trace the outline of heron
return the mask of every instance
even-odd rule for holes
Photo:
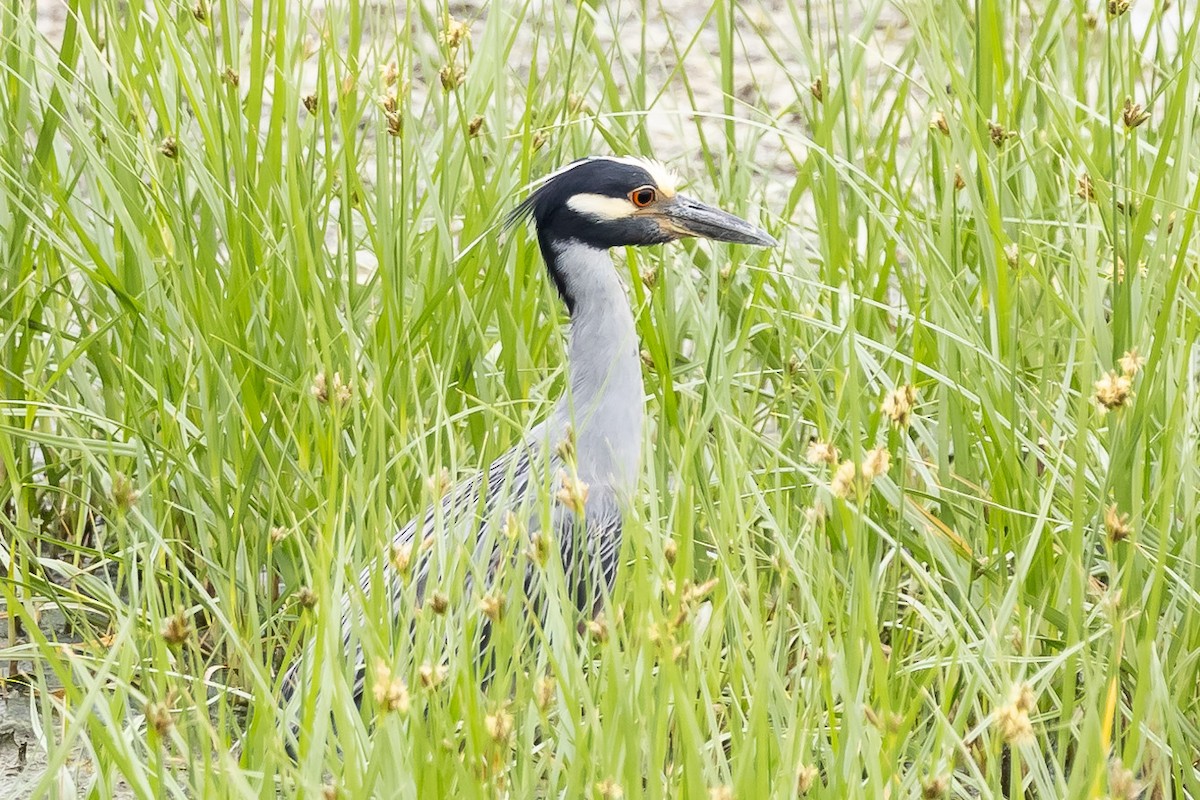
[[[510,227],[531,219],[548,275],[569,315],[566,387],[550,415],[485,470],[448,489],[439,502],[395,532],[392,551],[415,559],[414,549],[436,537],[456,536],[473,554],[484,584],[504,562],[494,529],[517,521],[527,537],[549,524],[549,539],[558,547],[568,592],[582,616],[595,616],[616,579],[624,518],[634,499],[641,461],[645,395],[634,313],[609,252],[614,247],[659,245],[689,236],[771,248],[778,243],[769,233],[739,217],[679,193],[679,178],[659,161],[637,157],[595,156],[577,160],[548,175],[506,218]],[[411,566],[411,581],[401,580],[392,562],[385,580],[393,616],[402,602],[423,601],[430,578],[430,561],[426,558]],[[304,660],[291,666],[282,684],[285,704],[294,696]],[[557,488],[549,516],[536,512],[535,496],[546,486]],[[361,647],[356,647],[355,700],[361,702],[366,669]],[[346,646],[352,647],[350,603],[342,599],[342,623]],[[362,592],[371,593],[379,565],[362,570]]]

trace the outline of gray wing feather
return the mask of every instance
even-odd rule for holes
[[[465,537],[475,534],[474,553],[477,565],[487,564],[485,576],[494,576],[504,556],[494,537],[488,535],[487,525],[500,522],[507,511],[521,512],[530,536],[540,528],[540,514],[529,512],[530,488],[541,483],[543,475],[555,475],[562,464],[557,457],[541,458],[536,445],[525,444],[512,448],[493,462],[487,470],[457,484],[435,505],[400,528],[393,538],[392,547],[413,547],[415,557],[425,536],[451,534]],[[622,533],[622,511],[614,493],[606,486],[591,487],[582,527],[574,510],[555,504],[552,519],[564,572],[578,609],[587,615],[597,613],[615,578]],[[343,635],[346,650],[355,652],[355,696],[359,699],[364,688],[365,664],[361,647],[353,644],[353,613],[350,597],[343,597],[341,604]],[[386,585],[392,608],[397,610],[407,600],[405,584],[390,564],[386,570]],[[416,602],[423,602],[429,575],[430,559],[423,555],[414,562]],[[283,682],[283,698],[288,702],[295,690],[302,661],[290,666]],[[371,563],[359,574],[363,593],[370,593],[378,563]],[[534,577],[530,571],[525,580],[527,591]],[[467,592],[471,590],[469,574]]]

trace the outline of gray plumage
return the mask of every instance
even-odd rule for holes
[[[770,236],[736,217],[675,194],[674,177],[655,162],[618,158],[594,158],[582,160],[554,174],[519,207],[511,219],[532,216],[550,276],[570,312],[567,390],[548,419],[532,429],[522,441],[493,462],[489,469],[451,488],[439,503],[398,530],[392,546],[412,552],[416,600],[422,602],[430,578],[430,559],[419,543],[431,536],[448,545],[460,544],[471,550],[473,571],[488,583],[500,567],[505,552],[497,530],[512,513],[530,538],[540,531],[546,491],[555,498],[564,474],[587,487],[582,517],[571,503],[554,498],[548,517],[571,595],[582,613],[595,614],[615,579],[622,535],[622,521],[635,493],[643,438],[644,389],[633,313],[607,250],[612,246],[656,244],[689,235],[760,245],[774,245]],[[385,583],[392,609],[400,609],[411,595],[391,564],[387,565]],[[351,602],[344,597],[341,610],[346,649],[353,647]],[[302,663],[291,665],[282,684],[285,701],[294,694]],[[361,696],[365,671],[361,648],[355,648],[356,696]],[[363,593],[371,593],[379,566],[371,564],[360,574]],[[527,590],[536,582],[532,564],[526,562],[524,584]],[[470,576],[463,596],[480,595]],[[572,461],[564,460],[562,443],[571,441]]]

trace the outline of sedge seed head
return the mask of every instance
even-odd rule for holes
[[[478,605],[480,611],[486,616],[494,622],[498,622],[503,616],[506,604],[506,597],[496,594],[488,594],[481,598]]]
[[[165,621],[160,631],[160,635],[167,644],[173,647],[177,647],[181,645],[194,633],[194,629],[184,611],[180,609]]]
[[[1132,532],[1129,515],[1120,513],[1116,504],[1112,503],[1106,509],[1104,519],[1105,531],[1110,541],[1115,543],[1127,539]]]
[[[950,135],[950,127],[947,119],[944,113],[940,109],[932,114],[929,125],[931,130],[935,130],[946,136]]]
[[[449,599],[447,595],[440,591],[435,591],[430,595],[429,606],[433,613],[438,615],[442,615],[446,613],[449,607]]]
[[[900,428],[908,425],[917,397],[917,391],[914,386],[907,384],[898,386],[885,397],[881,409],[884,415],[888,417],[894,426]]]
[[[484,721],[487,734],[497,743],[507,742],[513,733],[514,721],[512,714],[502,708],[486,716]]]
[[[624,797],[624,792],[621,786],[613,778],[609,778],[595,784],[595,791],[597,796],[603,800],[619,800]]]
[[[556,696],[556,682],[553,676],[545,675],[538,678],[534,686],[534,695],[536,704],[541,711],[546,712],[552,704]]]
[[[835,496],[844,499],[849,498],[853,492],[857,468],[852,460],[844,460],[839,465],[830,483],[830,491]]]
[[[797,769],[796,782],[797,793],[800,795],[806,795],[817,783],[819,776],[817,768],[811,765],[802,765]]]
[[[1087,202],[1095,202],[1096,198],[1093,182],[1089,174],[1085,172],[1080,174],[1077,179],[1076,195],[1081,199]]]
[[[815,440],[809,443],[806,454],[806,459],[810,464],[815,465],[823,464],[830,465],[838,464],[838,451],[831,443]]]
[[[996,712],[995,725],[1000,734],[1007,743],[1014,745],[1019,745],[1034,741],[1034,732],[1029,713],[1009,704],[1002,707]]]
[[[1126,405],[1132,396],[1132,384],[1129,376],[1113,372],[1109,372],[1095,383],[1093,396],[1096,402],[1105,410],[1116,410]]]
[[[1109,796],[1114,800],[1134,800],[1142,795],[1144,788],[1135,778],[1134,773],[1126,767],[1120,759],[1114,756],[1108,763],[1108,778]]]
[[[948,796],[949,788],[949,778],[944,775],[938,775],[923,779],[921,783],[921,796],[922,800],[939,800]]]
[[[394,675],[386,662],[381,659],[375,663],[372,690],[376,704],[386,713],[395,712],[406,715],[410,706],[410,697],[407,686],[401,677]]]
[[[451,51],[457,50],[462,44],[470,39],[470,30],[466,23],[454,19],[450,19],[446,27],[439,35],[439,41]]]
[[[1128,378],[1131,378],[1137,374],[1145,363],[1145,358],[1139,355],[1137,348],[1132,348],[1126,351],[1118,361],[1120,367],[1123,375]]]
[[[422,688],[430,690],[436,689],[444,682],[448,675],[448,667],[445,665],[436,665],[426,663],[419,668],[418,673]]]
[[[145,718],[149,727],[153,729],[159,737],[165,737],[174,726],[170,697],[164,701],[154,701],[147,704],[145,708]]]
[[[863,462],[863,475],[866,480],[870,481],[884,474],[889,470],[891,462],[891,456],[887,449],[883,447],[879,447],[867,452]]]
[[[1150,119],[1151,114],[1144,109],[1142,105],[1133,101],[1132,97],[1126,97],[1122,112],[1122,120],[1126,129],[1131,130],[1141,126]]]

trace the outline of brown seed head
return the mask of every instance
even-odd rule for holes
[[[587,621],[586,627],[593,641],[600,643],[606,642],[609,634],[607,623],[603,613],[601,613],[593,619]]]
[[[556,495],[556,499],[561,503],[571,508],[580,516],[584,513],[589,491],[588,484],[577,477],[567,475],[565,471],[560,471],[559,476],[561,486]]]
[[[431,594],[428,605],[433,612],[438,615],[442,615],[446,613],[449,607],[449,600],[446,594],[436,591]]]
[[[1137,348],[1132,348],[1123,354],[1118,363],[1124,376],[1131,378],[1137,374],[1145,363],[1145,358],[1139,355]]]
[[[1010,269],[1015,269],[1019,266],[1020,260],[1020,251],[1019,246],[1015,243],[1010,243],[1004,247],[1005,257]]]
[[[507,742],[513,733],[514,723],[513,716],[505,709],[501,708],[485,717],[485,728],[489,735],[495,742],[500,743]]]
[[[554,701],[556,694],[556,680],[551,676],[545,675],[538,678],[534,686],[534,697],[538,707],[541,711],[546,712]]]
[[[380,659],[375,663],[372,690],[375,702],[384,713],[397,712],[403,715],[408,712],[410,705],[410,696],[406,685],[402,678],[393,675],[386,661]]]
[[[315,114],[318,108],[319,100],[317,94],[313,93],[304,96],[302,100],[305,109],[311,114]]]
[[[240,75],[231,68],[227,67],[222,75],[222,80],[229,85],[235,88],[239,86],[240,82]]]
[[[528,553],[530,559],[540,566],[544,567],[548,560],[552,550],[553,538],[547,531],[537,531],[530,539],[530,546]]]
[[[1134,800],[1142,795],[1144,789],[1135,778],[1133,772],[1127,768],[1115,755],[1108,763],[1108,778],[1109,796],[1114,800]]]
[[[385,119],[388,135],[395,137],[401,136],[403,129],[403,119],[400,113],[396,111],[389,112],[385,111]]]
[[[180,609],[165,621],[160,631],[161,636],[171,647],[177,647],[181,645],[194,633],[194,629],[184,611]]]
[[[310,587],[302,586],[293,595],[300,606],[305,609],[310,609],[314,608],[318,601],[318,596]]]
[[[921,796],[923,800],[939,800],[948,796],[949,786],[949,778],[944,775],[939,775],[926,778],[921,781]]]
[[[353,393],[352,384],[343,381],[339,372],[335,372],[331,383],[325,372],[320,372],[314,378],[311,391],[318,402],[327,403],[335,401],[340,405],[345,405],[351,398]]]
[[[1080,174],[1077,179],[1077,187],[1076,194],[1079,198],[1089,202],[1095,202],[1096,197],[1092,180],[1087,172]]]
[[[664,557],[669,564],[674,565],[678,555],[678,547],[676,543],[673,539],[668,539],[663,546],[663,551]]]
[[[1130,378],[1126,375],[1119,375],[1114,372],[1109,372],[1095,383],[1093,396],[1096,402],[1105,410],[1116,410],[1126,405],[1132,395],[1132,387]]]
[[[996,712],[995,723],[997,729],[1006,742],[1017,746],[1034,740],[1034,732],[1028,712],[1020,709],[1011,703],[1002,707]]]
[[[591,110],[588,105],[585,95],[575,92],[570,92],[567,98],[567,110],[573,114],[583,112],[590,113]]]
[[[505,515],[504,521],[502,524],[501,531],[504,536],[510,540],[514,540],[520,537],[523,531],[523,526],[520,520],[514,512],[508,511]]]
[[[380,68],[380,80],[381,88],[386,91],[389,88],[395,85],[398,79],[399,73],[398,66],[394,59],[389,61]]]
[[[810,84],[809,90],[811,94],[819,103],[823,103],[824,97],[824,90],[822,78],[818,77]]]
[[[998,148],[1003,147],[1010,139],[1015,138],[1018,134],[1014,131],[1009,131],[1000,124],[994,121],[988,121],[989,135],[994,146]]]
[[[946,116],[941,110],[937,110],[932,114],[929,125],[931,130],[935,130],[946,136],[950,135],[950,128]]]
[[[478,605],[480,611],[486,616],[494,622],[498,622],[503,616],[506,604],[506,597],[496,594],[488,594],[480,599]]]
[[[392,545],[390,552],[391,556],[390,560],[396,571],[402,574],[407,574],[412,564],[412,560],[414,548],[412,541]]]
[[[855,479],[858,469],[852,460],[844,460],[838,467],[831,481],[830,490],[834,496],[845,499],[850,497],[855,487]]]
[[[879,447],[869,451],[864,458],[862,471],[864,478],[868,481],[872,481],[877,477],[886,473],[890,467],[891,457],[887,449],[883,447]]]
[[[1119,542],[1128,538],[1132,531],[1128,514],[1121,514],[1116,504],[1112,503],[1106,508],[1104,520],[1105,531],[1110,541]]]
[[[893,425],[899,428],[905,427],[909,424],[911,416],[917,397],[917,391],[915,387],[909,384],[899,385],[884,399],[881,410],[891,421]]]
[[[816,785],[819,778],[819,772],[816,767],[809,765],[802,765],[798,767],[796,775],[796,787],[798,795],[806,795]]]
[[[148,726],[154,730],[160,738],[167,736],[174,726],[172,712],[173,700],[170,693],[165,701],[156,701],[148,703],[145,708],[145,716]]]
[[[1036,710],[1036,697],[1030,684],[1022,682],[1013,686],[1010,692],[1010,702],[1018,709],[1027,713]]]
[[[619,800],[624,797],[624,792],[621,786],[613,778],[609,778],[595,784],[594,788],[597,796],[603,800]]]
[[[140,491],[135,488],[131,480],[122,473],[117,473],[112,480],[112,490],[113,502],[119,509],[128,510],[136,503],[140,496]]]
[[[806,454],[806,460],[813,465],[823,464],[832,465],[837,464],[839,455],[837,449],[831,443],[815,440],[809,442]]]
[[[435,500],[439,500],[444,497],[451,487],[452,483],[451,477],[449,471],[446,467],[441,467],[438,471],[426,478],[426,489]]]
[[[472,118],[468,124],[468,135],[472,138],[478,137],[484,128],[485,122],[484,116],[477,115]]]
[[[418,671],[420,681],[423,688],[432,690],[435,689],[443,683],[448,675],[448,667],[445,665],[434,665],[426,663],[421,666]]]
[[[1108,16],[1111,18],[1116,18],[1125,14],[1129,9],[1132,0],[1108,0],[1107,7]]]
[[[446,27],[439,35],[439,39],[443,45],[452,52],[458,49],[465,41],[469,41],[470,37],[470,28],[464,23],[454,19],[450,19]]]
[[[568,426],[564,438],[555,445],[555,453],[560,459],[569,464],[573,464],[575,460],[575,434],[572,426]]]
[[[448,63],[439,70],[439,76],[441,84],[446,91],[452,91],[458,88],[462,84],[465,79],[465,72],[462,67],[455,63]]]
[[[168,159],[176,159],[178,155],[178,144],[175,136],[166,136],[161,142],[159,148],[159,152]]]
[[[1134,102],[1132,97],[1126,97],[1122,113],[1122,120],[1126,129],[1131,130],[1140,126],[1150,119],[1151,114],[1147,111],[1143,109],[1142,105]]]

